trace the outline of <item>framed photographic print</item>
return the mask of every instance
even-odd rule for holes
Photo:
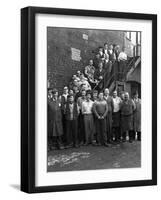
[[[108,188],[153,185],[157,185],[157,16],[153,14],[145,14],[99,11],[34,7],[21,8],[21,190],[29,193]]]

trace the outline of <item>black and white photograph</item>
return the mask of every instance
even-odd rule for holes
[[[79,28],[55,27],[48,26],[46,29],[47,33],[47,45],[46,49],[47,57],[47,89],[47,147],[47,172],[71,171],[109,169],[136,168],[141,168],[141,146],[142,142],[141,111],[141,68],[142,58],[141,54],[142,44],[142,32],[134,30],[87,29]]]
[[[132,13],[66,9],[37,7],[22,8],[22,32],[21,53],[22,57],[21,70],[21,99],[22,103],[21,108],[22,121],[21,136],[21,187],[24,192],[50,192],[75,190],[96,189],[152,185],[157,184],[157,106],[156,102],[157,88],[157,65],[156,61],[157,43],[156,26],[157,19],[156,15]]]

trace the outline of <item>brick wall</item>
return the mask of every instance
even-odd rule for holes
[[[50,84],[50,87],[56,87],[61,93],[63,87],[69,83],[71,76],[79,70],[83,70],[88,63],[89,59],[94,57],[96,49],[101,46],[106,42],[114,44],[119,44],[122,48],[124,40],[124,35],[122,31],[115,31],[97,30],[77,29],[67,28],[63,28],[47,27],[47,63],[48,71],[47,78]],[[73,57],[72,52],[71,48],[74,48]],[[79,54],[80,51],[80,56]]]

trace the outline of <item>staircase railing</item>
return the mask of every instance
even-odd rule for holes
[[[106,83],[105,78],[109,72],[108,71],[107,69],[104,75],[102,80],[100,80],[92,90],[95,90],[98,86],[100,84],[104,81],[104,85],[103,90],[106,88],[109,88],[112,83],[117,80],[116,76],[117,77],[121,76],[122,77],[122,81],[125,81],[126,80],[126,76],[127,74],[131,69],[134,65],[135,63],[135,61],[137,61],[139,57],[133,57],[128,64],[124,72],[114,72],[107,81]],[[115,63],[113,63],[112,66],[113,69]],[[119,79],[118,80],[119,82]]]

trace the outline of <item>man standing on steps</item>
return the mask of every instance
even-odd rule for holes
[[[120,52],[120,46],[119,45],[115,45],[114,50],[114,54],[115,52],[116,59],[114,63],[113,68],[114,70],[113,71],[115,74],[115,80],[119,80],[119,74],[118,76],[119,68],[119,63],[118,59]]]
[[[122,102],[120,106],[121,118],[121,127],[123,135],[123,140],[126,140],[126,132],[130,133],[129,134],[129,142],[131,143],[133,140],[133,115],[134,111],[136,108],[136,106],[133,100],[131,99],[129,99],[129,95],[127,91],[124,96],[124,100]]]
[[[103,92],[100,92],[98,97],[98,101],[95,102],[93,106],[93,110],[96,117],[96,125],[97,139],[98,145],[103,145],[108,147],[107,141],[106,126],[106,118],[108,111],[108,107],[107,103],[104,99],[104,97]]]
[[[93,59],[89,60],[89,65],[85,67],[84,73],[86,77],[87,77],[90,84],[92,88],[94,87],[96,83],[95,82],[94,78],[95,68],[93,65],[93,60],[91,60]]]
[[[97,68],[98,70],[98,66],[101,61],[100,55],[101,54],[97,53],[94,58],[93,60],[93,64],[96,70]]]
[[[123,47],[122,53],[121,51],[118,57],[119,67],[119,80],[122,81],[123,81],[124,77],[125,69],[126,71],[127,61],[127,54],[125,52],[125,48]]]
[[[95,75],[94,76],[97,81],[98,81],[98,84],[97,89],[99,93],[102,89],[103,91],[104,84],[104,80],[105,70],[103,68],[103,64],[101,61],[99,64],[99,69],[95,71]]]
[[[80,77],[80,85],[79,89],[82,90],[83,89],[87,91],[87,90],[91,90],[91,86],[88,81],[86,77],[85,77],[83,73],[82,73]]]
[[[108,43],[106,43],[108,42],[104,43],[103,53],[107,55],[108,55]]]

